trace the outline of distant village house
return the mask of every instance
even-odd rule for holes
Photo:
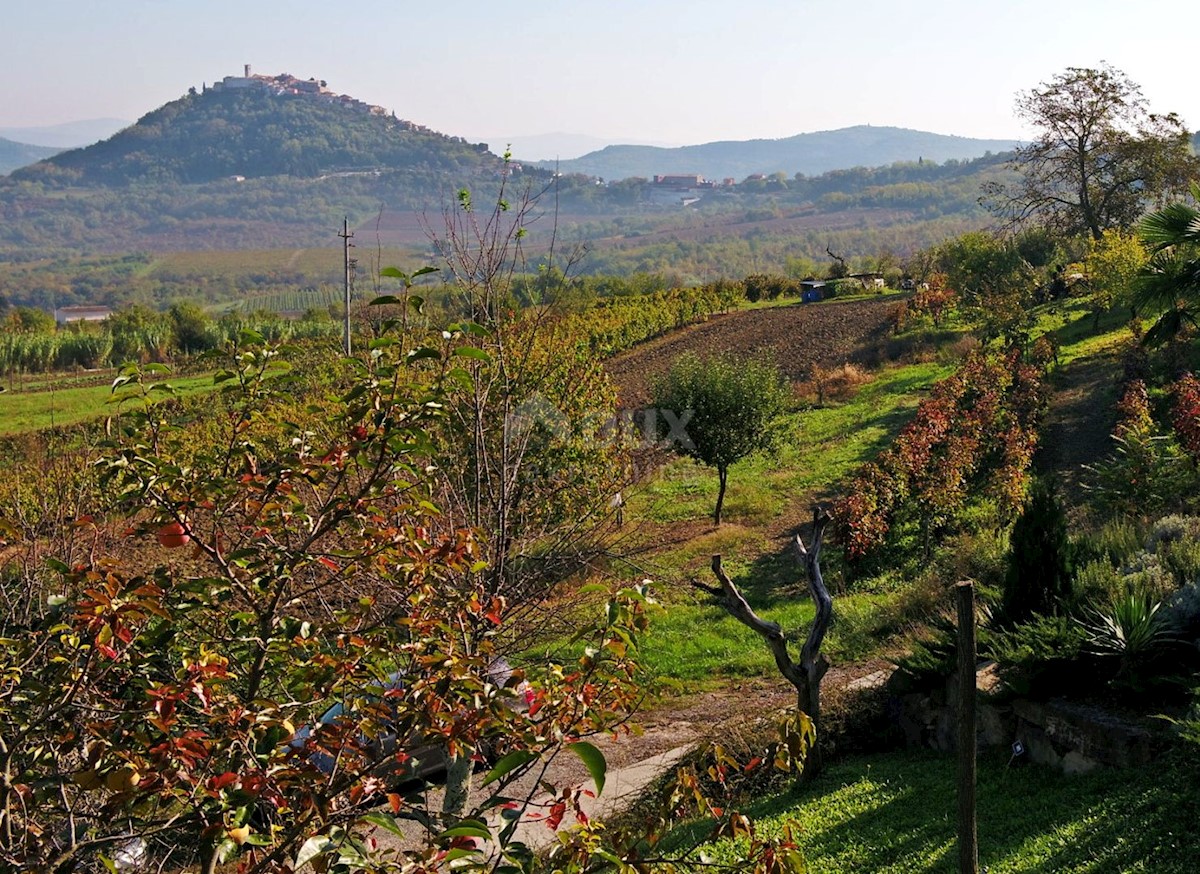
[[[103,306],[69,306],[57,308],[54,313],[56,324],[61,325],[82,321],[102,321],[112,315],[111,308]]]

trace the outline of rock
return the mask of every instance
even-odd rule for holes
[[[1016,733],[1016,718],[1011,707],[984,703],[980,703],[977,712],[977,741],[980,747],[1005,746],[1010,744]]]
[[[846,684],[846,690],[853,692],[859,692],[872,691],[889,685],[891,678],[899,670],[894,668],[890,670],[880,670],[855,679]]]

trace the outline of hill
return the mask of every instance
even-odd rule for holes
[[[743,141],[725,141],[674,148],[626,145],[610,146],[577,159],[559,162],[558,170],[565,173],[578,173],[610,179],[676,174],[699,174],[714,180],[729,178],[740,179],[753,174],[782,172],[790,177],[796,174],[812,175],[859,166],[882,166],[897,162],[922,160],[938,162],[970,159],[992,152],[1010,151],[1019,143],[1015,140],[987,140],[945,135],[892,127],[876,127],[867,125],[829,131],[806,133],[783,139],[762,139]]]
[[[55,148],[33,145],[14,141],[0,137],[0,175],[6,174],[16,169],[36,162],[52,156],[60,151]]]
[[[257,178],[280,176],[311,178],[332,174],[415,168],[432,174],[440,171],[472,169],[497,161],[484,144],[473,145],[460,138],[443,135],[347,96],[332,93],[315,80],[299,80],[286,75],[244,77],[233,81],[248,84],[216,86],[188,94],[143,116],[135,124],[94,145],[61,153],[16,175],[20,179],[58,184],[115,186],[151,182],[203,183],[234,177]]]

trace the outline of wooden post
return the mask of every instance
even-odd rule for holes
[[[976,662],[974,584],[970,581],[957,583],[955,588],[958,626],[958,724],[957,743],[959,760],[958,771],[958,827],[959,871],[963,874],[978,874],[978,862],[976,810]]]

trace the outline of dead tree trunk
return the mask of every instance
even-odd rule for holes
[[[824,583],[820,567],[820,553],[825,529],[832,517],[824,508],[814,508],[812,545],[806,548],[799,532],[794,536],[793,547],[799,564],[805,569],[810,593],[816,606],[816,615],[800,654],[800,662],[794,662],[789,654],[785,637],[779,624],[759,618],[723,569],[721,555],[713,555],[711,568],[721,587],[713,587],[697,582],[696,586],[708,592],[718,599],[718,603],[736,619],[763,637],[780,672],[797,690],[797,707],[810,718],[818,740],[807,753],[803,771],[804,780],[818,775],[822,767],[820,728],[820,683],[829,666],[821,651],[823,640],[832,619],[832,599]]]

